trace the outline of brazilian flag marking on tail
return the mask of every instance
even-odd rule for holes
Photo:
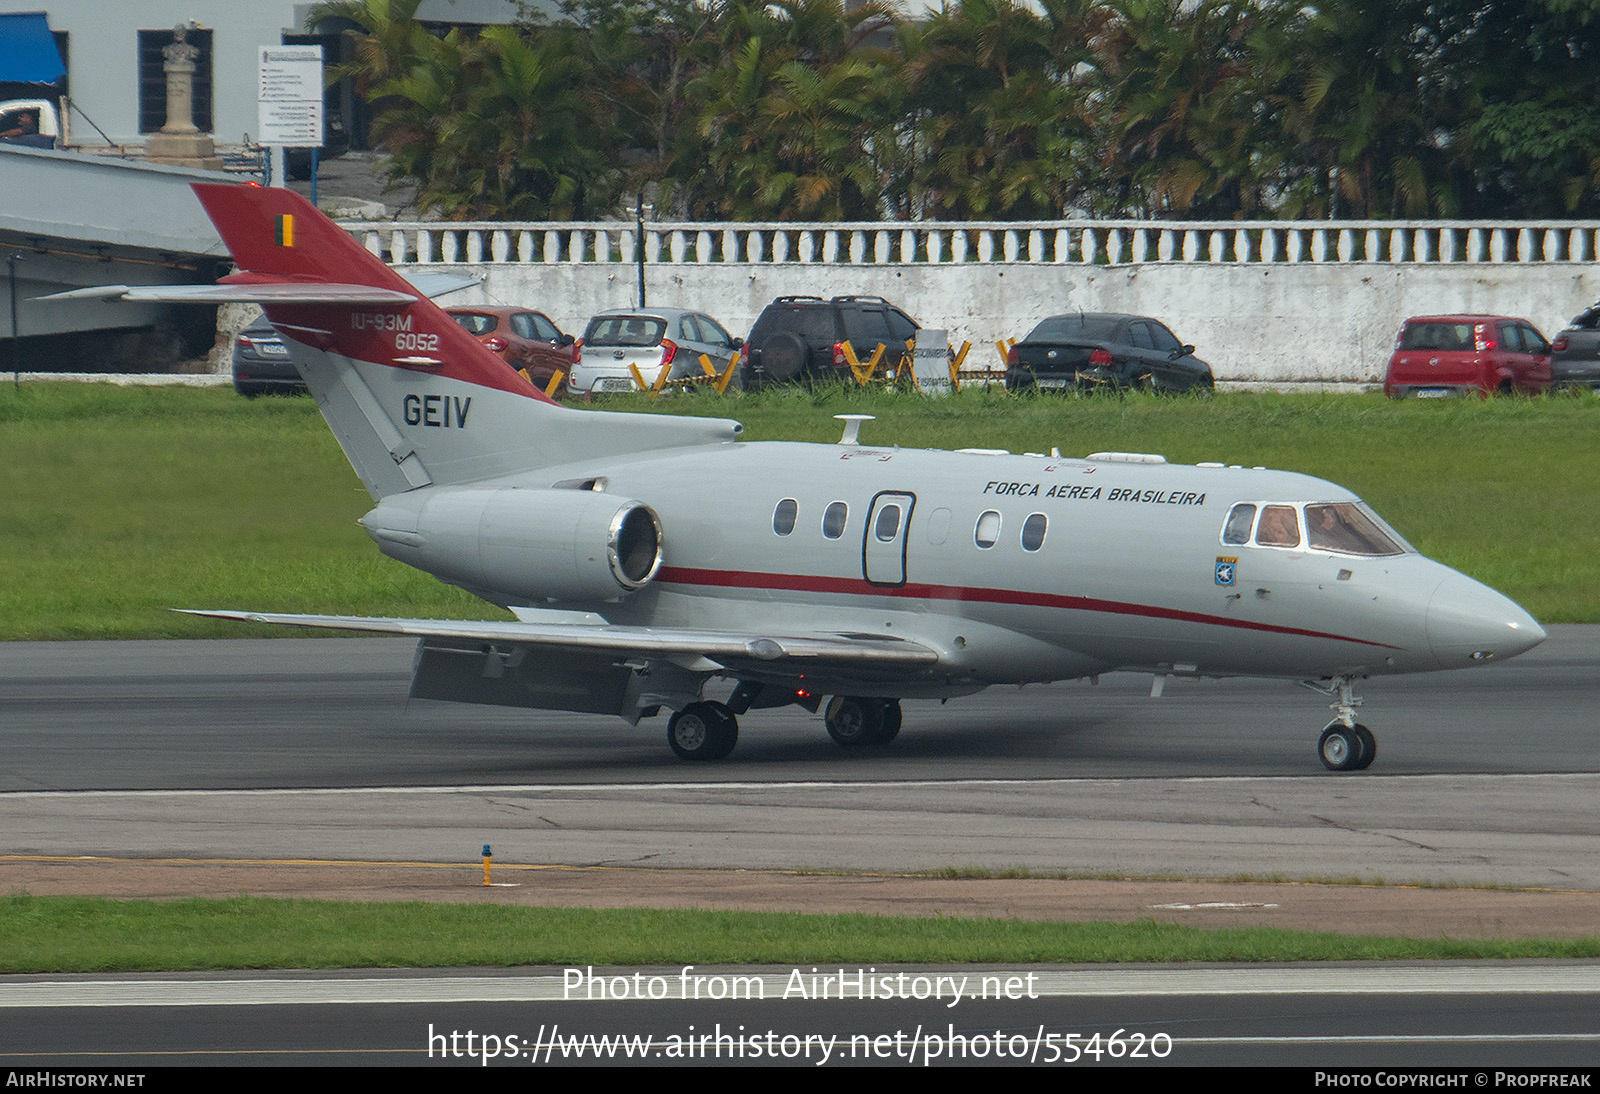
[[[277,214],[276,219],[276,241],[278,245],[286,247],[294,247],[294,214]]]

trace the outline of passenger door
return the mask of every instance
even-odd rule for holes
[[[915,502],[913,493],[881,492],[874,497],[864,526],[863,557],[863,575],[871,585],[900,586],[906,583],[907,535]]]

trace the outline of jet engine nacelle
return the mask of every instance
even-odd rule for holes
[[[360,521],[386,555],[476,592],[501,594],[508,602],[552,600],[611,600],[635,591],[652,580],[662,564],[661,527],[655,512],[641,502],[583,489],[462,488],[421,489],[387,497]]]

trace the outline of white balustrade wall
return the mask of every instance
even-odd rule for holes
[[[736,335],[746,335],[762,307],[777,295],[861,293],[885,296],[923,324],[975,342],[974,355],[993,355],[994,340],[1023,336],[1040,318],[1068,311],[1116,311],[1158,316],[1212,364],[1219,380],[1360,382],[1380,379],[1401,320],[1412,314],[1479,313],[1524,315],[1549,335],[1600,294],[1595,268],[1600,222],[1495,223],[1460,221],[1225,222],[1067,222],[803,224],[646,223],[643,242],[648,303],[696,308],[714,315]],[[638,230],[634,223],[350,223],[344,225],[364,246],[398,267],[469,268],[485,277],[483,287],[451,295],[445,303],[496,302],[539,308],[575,335],[597,310],[637,305]]]

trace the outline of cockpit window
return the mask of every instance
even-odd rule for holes
[[[1231,545],[1243,545],[1248,543],[1256,511],[1256,505],[1248,503],[1242,503],[1234,506],[1229,515],[1223,534],[1223,543]]]
[[[1301,541],[1299,526],[1295,507],[1288,505],[1268,505],[1263,508],[1256,534],[1256,545],[1280,547],[1298,547]]]
[[[1315,549],[1362,556],[1385,556],[1402,554],[1405,550],[1392,539],[1355,503],[1310,504],[1306,508],[1306,521],[1309,545]]]

